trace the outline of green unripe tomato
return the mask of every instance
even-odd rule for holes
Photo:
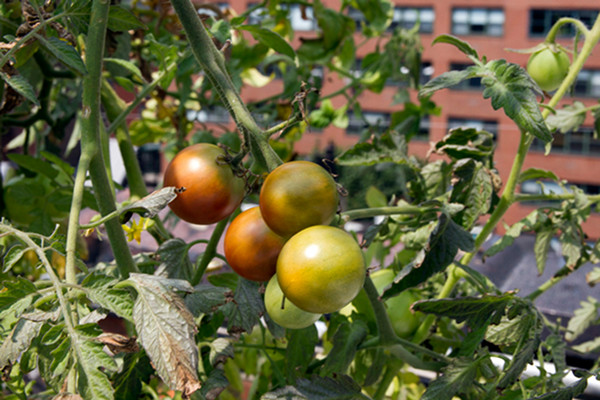
[[[270,279],[265,291],[265,307],[267,312],[271,319],[279,325],[286,328],[293,329],[300,329],[305,328],[315,323],[321,316],[321,314],[311,313],[300,309],[287,299],[283,302],[284,295],[280,287],[276,275]]]
[[[568,56],[563,50],[553,51],[550,47],[546,47],[530,55],[527,65],[527,71],[542,90],[550,92],[556,90],[560,85],[568,73],[570,65],[570,61]]]

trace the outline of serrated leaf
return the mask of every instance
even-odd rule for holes
[[[210,347],[209,360],[211,365],[215,366],[219,363],[223,363],[229,358],[234,358],[234,349],[231,340],[224,338],[217,338],[210,343]]]
[[[595,353],[599,351],[600,349],[600,336],[597,337],[589,341],[584,342],[574,346],[572,346],[572,349],[582,354],[586,354]]]
[[[121,59],[115,58],[104,58],[104,62],[107,62],[115,64],[123,68],[124,68],[143,81],[144,79],[138,67],[132,62],[128,60]]]
[[[465,80],[473,78],[477,76],[475,68],[470,67],[459,71],[448,71],[428,81],[419,91],[419,97],[428,97],[437,91],[455,86]]]
[[[534,247],[534,251],[538,273],[540,275],[542,275],[545,269],[548,254],[549,248],[550,250],[551,241],[554,237],[555,232],[553,227],[550,223],[550,225],[546,226],[537,232]]]
[[[404,124],[412,123],[412,117],[407,120],[396,128],[383,134],[379,137],[374,137],[370,143],[368,142],[359,143],[336,158],[337,163],[348,166],[371,165],[384,162],[392,162],[400,164],[404,164],[408,162],[408,148],[405,136],[401,134]]]
[[[588,377],[589,373],[586,373],[583,378],[580,379],[572,385],[562,388],[556,390],[531,399],[529,400],[571,400],[584,393],[587,387],[588,383]]]
[[[31,85],[27,79],[20,75],[8,76],[10,75],[0,72],[0,78],[5,81],[8,85],[18,93],[37,106],[41,105],[38,100],[34,89]]]
[[[594,267],[590,272],[586,274],[586,280],[587,284],[593,287],[594,286],[600,282],[600,267]]]
[[[459,358],[453,360],[451,365],[445,368],[441,377],[434,380],[428,385],[427,389],[420,400],[450,400],[457,394],[465,392],[471,388],[479,370],[481,359],[475,360],[468,358]]]
[[[109,11],[109,18],[107,24],[108,29],[118,32],[131,30],[145,28],[145,26],[132,12],[125,8],[119,5],[111,5]]]
[[[465,158],[471,158],[482,162],[493,154],[494,145],[493,134],[484,130],[480,130],[473,128],[459,127],[453,129],[440,141],[436,143],[435,147],[438,152],[443,152],[453,159],[457,160]]]
[[[536,335],[525,342],[516,352],[514,356],[511,360],[507,368],[504,369],[502,378],[498,382],[498,388],[503,389],[508,387],[518,380],[526,366],[531,362],[538,349],[540,342],[539,335]]]
[[[450,44],[454,46],[466,55],[473,58],[477,59],[479,58],[478,54],[474,48],[468,43],[453,35],[444,34],[436,37],[432,43],[432,44],[443,43]]]
[[[465,208],[455,216],[455,220],[461,224],[466,229],[470,229],[480,216],[488,212],[491,205],[493,190],[491,175],[481,162],[470,159],[466,159],[456,162],[454,170],[454,174],[457,179],[453,187],[450,200],[451,202],[464,204]]]
[[[15,325],[9,334],[3,338],[3,342],[0,348],[0,369],[3,369],[4,367],[17,361],[23,352],[28,349],[32,341],[40,332],[43,322],[27,320],[28,319],[21,318]]]
[[[499,346],[512,346],[518,343],[522,340],[522,338],[530,334],[531,330],[535,328],[537,321],[537,315],[531,312],[527,312],[515,316],[511,318],[507,317],[503,317],[500,323],[488,326],[485,338],[490,342]]]
[[[194,288],[194,292],[185,297],[185,303],[192,314],[196,317],[200,316],[202,314],[207,314],[215,312],[218,308],[227,302],[226,295],[231,292],[230,289],[223,287],[218,287],[206,284],[200,284]]]
[[[259,322],[260,317],[264,312],[264,303],[259,292],[260,283],[240,278],[234,296],[234,301],[229,304],[229,310],[226,310],[226,315],[229,319],[228,324],[228,331],[234,333],[247,332],[251,332],[253,327]]]
[[[93,302],[123,318],[132,321],[132,315],[134,302],[131,294],[127,289],[114,288],[114,285],[118,282],[115,278],[103,275],[99,272],[94,272],[84,279],[81,285],[85,288],[89,298]]]
[[[129,279],[138,293],[133,310],[133,319],[138,335],[138,339],[148,355],[158,374],[167,385],[174,390],[179,390],[183,392],[184,396],[188,396],[200,388],[200,383],[197,376],[198,360],[198,351],[195,341],[196,329],[192,314],[187,310],[183,301],[173,290],[189,286],[187,281],[179,283],[174,280],[136,273],[131,273]]]
[[[535,86],[525,70],[518,64],[509,63],[504,60],[492,60],[485,67],[487,73],[481,75],[484,87],[483,97],[491,99],[492,106],[495,110],[502,108],[507,116],[513,120],[523,132],[528,132],[543,141],[548,142],[552,141],[552,136],[541,114],[536,97]]]
[[[291,45],[277,33],[262,27],[253,25],[243,25],[238,27],[238,29],[247,31],[258,41],[264,45],[280,53],[289,57],[293,60],[296,56],[295,52]]]
[[[567,331],[564,338],[568,341],[573,341],[578,337],[598,319],[598,311],[600,307],[600,303],[592,297],[588,297],[588,300],[580,302],[580,307],[574,311],[574,314],[569,321],[567,327]]]
[[[2,262],[3,266],[2,270],[4,274],[12,269],[12,268],[22,257],[29,249],[22,245],[18,244],[11,247],[4,255]]]
[[[21,277],[18,277],[10,281],[7,280],[1,283],[4,287],[4,289],[0,291],[0,321],[7,313],[14,312],[17,317],[32,303],[32,295],[36,294],[37,290],[33,283],[28,280]]]
[[[139,200],[119,209],[120,220],[122,224],[126,223],[131,217],[133,213],[137,213],[146,218],[153,218],[172,201],[177,197],[177,188],[173,187],[165,187],[151,193]]]
[[[470,252],[473,248],[474,240],[470,233],[466,231],[445,214],[441,214],[438,222],[429,237],[426,252],[422,261],[419,259],[405,267],[395,279],[391,287],[383,293],[382,299],[390,298],[404,290],[417,285],[425,281],[436,273],[443,271],[446,267],[452,263],[459,249]]]
[[[574,101],[572,104],[566,105],[552,114],[552,113],[547,117],[546,122],[550,130],[559,132],[564,134],[568,133],[575,132],[582,126],[585,121],[587,110],[586,106],[582,103],[578,101]]]
[[[178,238],[173,238],[162,243],[156,251],[156,256],[159,261],[160,259],[160,264],[154,274],[157,276],[163,276],[167,278],[182,279],[189,280],[191,277],[192,265],[188,255],[189,246],[182,240]]]
[[[114,399],[113,389],[110,381],[104,371],[113,372],[117,370],[117,366],[114,360],[108,354],[104,352],[102,344],[93,341],[85,337],[79,336],[76,344],[73,340],[73,346],[77,354],[77,358],[76,367],[78,372],[77,387],[79,392],[84,399],[103,400],[110,400]]]
[[[342,374],[346,373],[356,354],[359,346],[368,334],[368,328],[366,324],[363,320],[358,319],[350,323],[346,322],[339,326],[332,339],[333,347],[330,351],[323,366],[322,375],[328,376],[332,374]]]
[[[337,375],[334,377],[313,377],[309,379],[299,379],[294,387],[287,386],[265,394],[261,398],[261,400],[336,400],[351,400],[370,399],[366,395],[362,394],[360,386],[350,377],[346,375]]]
[[[477,327],[490,324],[498,324],[504,314],[505,310],[510,303],[514,301],[514,295],[510,294],[502,295],[485,295],[481,297],[465,297],[453,299],[436,299],[419,301],[413,304],[412,310],[448,317],[455,320],[459,323],[465,321],[471,327]]]
[[[42,45],[47,50],[62,63],[83,75],[87,73],[87,70],[83,61],[80,55],[72,45],[65,41],[55,37],[45,38],[38,36],[38,38]]]
[[[519,222],[517,222],[507,229],[505,233],[500,240],[497,241],[485,251],[484,256],[489,257],[499,253],[509,246],[513,244],[515,239],[519,237],[524,229],[531,230],[537,222],[540,215],[539,211],[535,210]]]

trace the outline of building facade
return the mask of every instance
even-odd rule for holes
[[[491,59],[501,58],[525,66],[529,55],[506,50],[532,48],[542,41],[553,23],[560,17],[576,17],[591,27],[600,9],[598,0],[575,0],[571,3],[560,0],[459,0],[430,1],[416,0],[394,0],[394,24],[409,28],[419,20],[423,47],[423,73],[425,80],[452,69],[458,69],[467,66],[470,61],[454,47],[446,44],[431,45],[433,39],[440,34],[452,34],[466,40],[480,53]],[[482,128],[496,134],[495,164],[500,176],[506,179],[518,146],[520,135],[517,128],[502,110],[494,111],[487,100],[483,99],[481,83],[475,79],[433,94],[432,100],[443,110],[439,116],[432,116],[422,125],[423,135],[410,143],[410,152],[424,157],[431,148],[431,143],[439,140],[454,126],[469,126]],[[593,138],[593,119],[589,118],[578,132],[556,135],[551,153],[545,156],[543,144],[534,142],[523,168],[540,168],[554,171],[558,177],[582,188],[589,194],[600,194],[600,140]],[[600,94],[600,48],[596,50],[588,60],[573,89],[572,94],[565,99],[564,104],[577,100],[588,106],[597,104]],[[299,152],[309,153],[332,142],[341,148],[352,146],[359,138],[350,117],[350,125],[347,130],[333,127],[306,132],[296,147]],[[359,98],[365,117],[384,124],[392,112],[401,110],[402,105],[392,105],[397,88],[387,86],[381,94],[367,92]],[[317,25],[309,10],[292,9],[290,15],[292,25],[297,32],[297,37],[314,35]],[[505,222],[512,225],[541,204],[532,203],[513,206],[506,216]],[[243,98],[258,102],[269,95],[268,87],[259,89],[244,89]],[[345,85],[341,79],[333,77],[324,81],[323,94],[333,93]],[[251,0],[230,0],[227,6],[239,13],[256,4]],[[586,228],[592,237],[600,237],[600,217],[595,213]],[[569,27],[560,33],[558,41],[566,47],[572,47],[574,32]],[[533,182],[528,182],[522,186],[521,191],[533,193],[540,188]],[[367,43],[357,56],[373,51],[375,43]],[[340,107],[345,100],[342,96],[332,99],[334,106]],[[327,5],[338,10],[340,1],[323,1]],[[363,17],[359,13],[349,15],[358,21]]]

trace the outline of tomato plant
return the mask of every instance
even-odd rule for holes
[[[303,329],[315,323],[322,315],[305,311],[299,308],[285,297],[279,285],[276,274],[270,279],[266,288],[264,296],[265,308],[270,318],[280,326],[291,329]]]
[[[338,196],[335,182],[329,173],[317,164],[306,161],[293,161],[279,166],[268,175],[261,188],[259,203],[264,220],[270,228],[281,236],[288,237],[305,228],[314,225],[327,225],[332,221],[338,208]]]
[[[224,236],[224,253],[227,260],[232,269],[241,276],[249,280],[266,282],[275,274],[278,255],[285,241],[282,237],[274,233],[265,223],[261,216],[259,207],[253,207],[239,214],[230,224]]]
[[[366,273],[364,259],[361,249],[353,238],[349,234],[338,228],[320,225],[316,225],[305,229],[292,236],[283,247],[277,262],[277,275],[280,287],[290,301],[303,310],[315,313],[328,313],[337,311],[349,303],[359,292],[363,284]]]
[[[226,163],[224,150],[215,145],[204,143],[200,143],[188,147],[179,152],[170,162],[165,171],[164,178],[164,186],[172,186],[185,189],[169,205],[172,211],[179,217],[185,221],[196,224],[212,224],[230,216],[241,203],[245,194],[243,179],[235,175],[230,165]]]
[[[568,73],[570,65],[570,61],[568,56],[564,50],[560,49],[555,50],[549,47],[545,47],[533,53],[530,57],[527,64],[527,71],[539,86],[542,90],[550,92],[556,90],[560,85]]]

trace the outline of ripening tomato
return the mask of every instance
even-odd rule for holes
[[[565,78],[569,70],[570,62],[568,55],[564,51],[559,49],[555,51],[549,47],[544,48],[532,54],[529,59],[527,65],[527,71],[542,90],[550,92],[557,89]]]
[[[306,161],[293,161],[279,166],[268,175],[261,188],[259,203],[264,220],[273,231],[284,237],[288,237],[307,227],[315,225],[328,225],[333,219],[338,209],[338,195],[336,183],[328,172],[317,164]]]
[[[282,237],[274,233],[266,224],[262,218],[259,207],[254,207],[243,212],[232,221],[227,230],[224,237],[224,251],[225,257],[233,270],[241,276],[249,280],[266,282],[275,274],[278,255],[285,241]]]
[[[321,314],[306,312],[299,308],[286,298],[284,301],[284,295],[278,283],[276,275],[272,277],[267,285],[264,296],[265,308],[270,318],[280,326],[291,329],[300,329],[305,328],[315,323],[321,316]]]
[[[244,180],[235,175],[230,165],[224,161],[225,151],[214,144],[200,143],[188,147],[179,152],[168,165],[164,177],[164,186],[174,186],[178,188],[185,188],[169,206],[176,215],[187,222],[195,224],[211,224],[219,221],[229,216],[242,202],[245,193]]]
[[[353,237],[341,229],[329,226],[319,225],[304,229],[290,238],[283,247],[277,262],[277,275],[280,286],[287,298],[300,308],[306,311],[316,313],[330,313],[339,310],[354,299],[363,286],[366,272],[365,263],[361,249]]]

